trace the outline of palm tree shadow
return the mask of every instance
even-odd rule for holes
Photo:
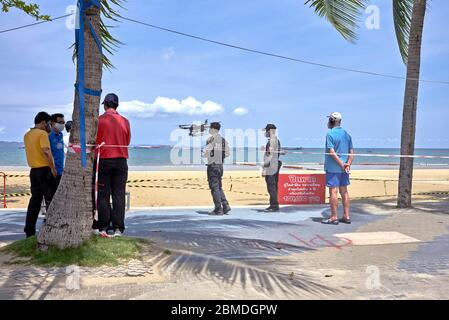
[[[182,278],[191,280],[193,276],[196,280],[211,280],[222,287],[229,286],[239,285],[245,290],[252,288],[258,292],[262,292],[270,298],[279,297],[295,298],[302,297],[306,294],[317,296],[321,296],[335,293],[339,291],[322,284],[315,278],[300,271],[295,267],[296,263],[293,261],[276,259],[276,261],[263,257],[258,257],[246,259],[226,259],[213,255],[198,253],[186,250],[171,250],[173,254],[169,255],[162,253],[153,258],[150,262],[162,272],[169,272],[171,277],[178,279]]]
[[[21,299],[22,300],[42,300],[46,298],[54,288],[58,287],[64,279],[59,276],[52,275],[48,270],[44,271],[44,269],[35,267],[25,266],[19,266],[9,272],[8,273],[7,278],[0,287],[1,294],[0,299],[5,300]]]

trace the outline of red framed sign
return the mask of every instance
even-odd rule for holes
[[[325,174],[279,174],[278,195],[278,199],[280,204],[325,204],[326,183]]]

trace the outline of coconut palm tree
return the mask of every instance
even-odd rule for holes
[[[93,206],[92,195],[92,183],[94,152],[88,154],[86,167],[81,167],[81,154],[68,152],[63,175],[57,191],[46,215],[46,221],[41,227],[38,238],[39,248],[44,251],[50,246],[56,246],[62,248],[78,246],[90,237],[91,232]],[[84,23],[84,39],[85,43],[84,58],[84,75],[85,87],[97,91],[101,91],[102,72],[104,67],[111,68],[112,64],[106,56],[100,51],[94,38],[89,28],[88,22],[89,20],[95,32],[101,40],[103,49],[110,53],[119,42],[111,36],[106,25],[102,22],[102,16],[114,20],[120,15],[110,5],[116,5],[121,6],[121,0],[101,0],[101,8],[91,6],[86,12],[86,19]],[[87,145],[96,145],[97,124],[101,97],[85,94],[85,136]],[[80,145],[80,97],[77,89],[75,90],[72,128],[70,132],[70,144]],[[75,46],[74,61],[78,55],[77,49]],[[81,67],[77,62],[77,71]],[[76,84],[79,79],[77,75]]]
[[[414,155],[416,124],[416,119],[419,84],[421,53],[423,27],[427,0],[392,0],[393,13],[395,29],[398,44],[403,60],[407,67],[407,75],[403,111],[401,142],[401,155]],[[367,0],[307,0],[306,4],[313,8],[317,14],[327,19],[346,40],[353,42],[357,39],[358,20],[366,5]],[[399,181],[397,205],[400,209],[412,206],[413,158],[409,158],[401,158],[400,163]]]
[[[408,14],[401,16],[398,12],[398,15],[404,19],[408,19],[411,10],[410,30],[406,39],[402,45],[403,49],[404,62],[407,64],[407,77],[405,89],[401,139],[401,154],[406,155],[413,155],[415,147],[416,119],[419,85],[422,38],[425,14],[427,5],[426,0],[404,1],[400,1],[396,0],[396,2],[405,2],[402,6]],[[400,165],[399,181],[397,205],[400,208],[407,208],[412,206],[412,199],[413,167],[414,162],[414,158],[401,158]],[[408,43],[408,49],[405,43],[406,40]],[[398,6],[398,11],[402,8]],[[407,24],[407,20],[403,21]]]
[[[93,203],[92,196],[93,152],[87,158],[87,165],[83,168],[81,164],[81,156],[77,153],[67,153],[64,171],[60,184],[46,215],[46,221],[39,232],[38,241],[40,249],[45,250],[50,246],[56,246],[62,248],[78,246],[90,237],[90,229],[92,222]],[[97,91],[101,91],[102,68],[110,69],[114,67],[108,57],[100,51],[88,25],[88,20],[101,41],[102,49],[111,55],[117,46],[122,44],[110,34],[108,28],[103,19],[117,21],[121,14],[113,7],[122,7],[124,0],[100,0],[100,8],[92,6],[86,11],[86,19],[84,23],[84,39],[85,43],[84,58],[84,75],[85,87]],[[87,145],[95,145],[96,141],[97,125],[100,102],[100,96],[84,95],[85,103],[85,133]],[[41,14],[38,5],[19,0],[0,0],[0,7],[3,12],[7,12],[12,8],[16,8],[39,20],[51,20],[50,16]],[[74,107],[72,116],[73,122],[69,142],[76,145],[80,145],[80,98],[77,90],[75,90]],[[74,49],[73,59],[76,63],[78,54],[77,47],[73,45]],[[78,0],[79,3],[93,3],[93,0]],[[80,66],[76,64],[78,76]]]

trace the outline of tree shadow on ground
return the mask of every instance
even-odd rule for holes
[[[435,193],[435,195],[429,195],[424,197],[416,195],[412,201],[412,207],[403,209],[397,208],[397,198],[393,196],[379,198],[363,199],[358,199],[352,200],[351,207],[361,213],[369,214],[373,214],[373,211],[377,210],[393,214],[396,213],[404,213],[420,211],[449,214],[449,195],[443,195],[445,194],[437,195],[441,190],[437,191],[430,191],[425,193]]]
[[[65,279],[64,279],[59,276],[54,276],[51,271],[52,270],[30,266],[14,266],[14,269],[8,269],[1,265],[2,271],[0,274],[0,282],[2,282],[0,289],[0,300],[42,300],[46,298],[54,288],[58,287]]]
[[[318,297],[336,293],[340,291],[323,284],[315,277],[297,270],[294,262],[285,260],[278,260],[274,261],[268,258],[253,258],[234,260],[221,258],[215,255],[203,254],[186,250],[173,250],[172,255],[162,254],[156,256],[151,262],[160,270],[167,273],[172,277],[178,279],[195,279],[201,281],[211,280],[223,287],[230,286],[241,286],[244,290],[253,289],[266,295],[271,298],[300,298],[306,296],[311,296]],[[291,272],[294,268],[295,272]]]

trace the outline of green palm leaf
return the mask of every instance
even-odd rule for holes
[[[411,26],[412,12],[414,0],[393,0],[393,14],[396,36],[401,55],[403,60],[405,64],[407,64],[408,56],[408,49],[410,30]]]
[[[115,9],[114,6],[125,9],[123,5],[126,0],[101,0],[101,9],[102,19],[100,25],[100,37],[104,51],[110,55],[113,55],[117,48],[121,45],[123,45],[123,43],[113,36],[109,31],[115,26],[110,26],[105,24],[103,18],[110,20],[114,22],[118,22],[121,16],[118,10]],[[103,65],[105,69],[110,70],[114,68],[114,67],[109,57],[103,52]],[[76,47],[74,44],[70,47],[74,49],[72,60],[75,62],[77,56]]]
[[[304,3],[314,8],[316,13],[330,22],[341,35],[347,40],[354,43],[357,39],[357,34],[358,24],[361,13],[365,8],[365,4],[366,0],[308,0]]]

